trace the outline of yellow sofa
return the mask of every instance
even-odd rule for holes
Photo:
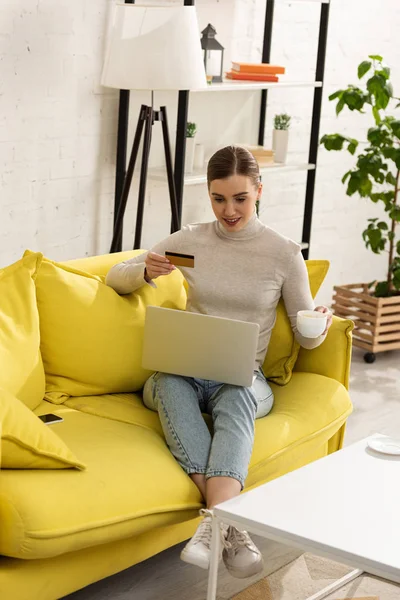
[[[73,362],[67,339],[71,334],[71,298],[62,309],[57,292],[67,299],[74,278],[91,272],[82,289],[89,299],[81,316],[83,320],[72,333],[78,340],[87,321],[101,308],[99,289],[93,291],[113,264],[135,253],[130,252],[72,261],[63,266],[48,262],[42,273],[42,279],[35,277],[41,337],[41,350],[33,368],[36,382],[41,381],[39,372],[42,368],[46,376],[46,399],[35,406],[31,397],[23,402],[36,414],[57,413],[65,420],[51,428],[87,469],[3,468],[0,472],[0,598],[6,600],[54,600],[142,561],[190,537],[197,526],[202,499],[196,487],[175,461],[167,448],[157,414],[145,409],[139,391],[133,393],[125,390],[130,381],[122,382],[115,394],[106,391],[117,383],[99,372],[100,387],[91,388],[89,384],[79,380],[80,374],[65,372],[59,377],[52,362],[64,355]],[[283,358],[273,351],[289,335],[281,313],[277,322],[266,362],[275,394],[275,405],[269,417],[257,421],[255,441],[246,487],[250,489],[340,449],[343,443],[346,420],[352,409],[348,391],[352,322],[335,317],[326,341],[314,351],[300,350],[289,340],[289,355]],[[146,290],[135,301],[135,310],[142,312],[149,301],[179,307],[185,290],[183,279],[164,278],[158,290]],[[140,345],[135,346],[133,360],[138,373],[135,387],[149,375],[140,371]],[[79,363],[86,360],[88,349],[79,343],[75,349],[78,365],[68,367],[79,371]],[[58,326],[67,328],[58,342],[65,345],[56,358],[53,345]],[[316,261],[308,261],[311,286],[317,277]],[[61,268],[59,287],[53,285],[53,272]],[[23,394],[14,387],[10,391],[19,398],[26,393],[26,385],[21,386]],[[89,394],[80,393],[86,384]],[[0,296],[0,313],[5,310]],[[106,296],[115,293],[107,287]],[[100,366],[104,372],[107,359]],[[70,389],[79,391],[79,395],[72,394]]]

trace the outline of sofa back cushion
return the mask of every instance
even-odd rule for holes
[[[101,277],[76,269],[69,265],[56,263],[44,258],[36,280],[38,306],[40,318],[41,348],[46,374],[46,399],[56,404],[61,403],[70,396],[82,396],[135,391],[141,389],[151,373],[141,367],[143,335],[146,308],[148,304],[184,310],[186,304],[186,294],[183,284],[183,277],[179,271],[157,281],[157,290],[146,284],[132,295],[120,296],[112,289],[105,285]],[[115,255],[115,262],[122,260]],[[97,267],[102,262],[99,257]]]
[[[276,323],[273,329],[266,357],[263,366],[264,373],[268,379],[279,385],[285,385],[290,381],[300,348],[300,346],[294,337],[289,319],[286,312],[282,298],[277,307]],[[308,272],[311,292],[314,299],[322,284],[329,269],[329,261],[325,260],[307,260],[306,264]]]
[[[43,365],[40,350],[39,318],[36,301],[35,280],[42,259],[42,255],[38,253],[32,253],[0,271],[0,387],[15,395],[32,410],[38,406],[43,399],[45,388],[45,379]]]

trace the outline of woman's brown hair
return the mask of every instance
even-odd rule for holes
[[[219,150],[213,155],[209,161],[207,171],[207,183],[210,188],[211,182],[217,179],[225,179],[235,174],[245,176],[250,178],[255,187],[259,186],[260,180],[259,166],[252,153],[244,147],[240,146],[230,145]]]

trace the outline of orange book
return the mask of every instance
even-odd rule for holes
[[[278,76],[259,73],[251,73],[237,72],[231,71],[226,73],[226,78],[234,80],[260,81],[271,82],[278,82],[279,80]]]
[[[248,63],[232,62],[232,70],[236,72],[245,73],[271,74],[272,75],[281,74],[285,74],[285,67],[280,66],[272,65],[268,63]]]

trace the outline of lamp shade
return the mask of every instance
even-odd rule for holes
[[[146,7],[133,4],[122,4],[118,3],[114,7],[112,24],[108,41],[101,82],[105,86],[119,89],[136,90],[189,90],[205,88],[207,84],[202,54],[196,11],[194,6],[172,6],[168,7],[152,6]]]

